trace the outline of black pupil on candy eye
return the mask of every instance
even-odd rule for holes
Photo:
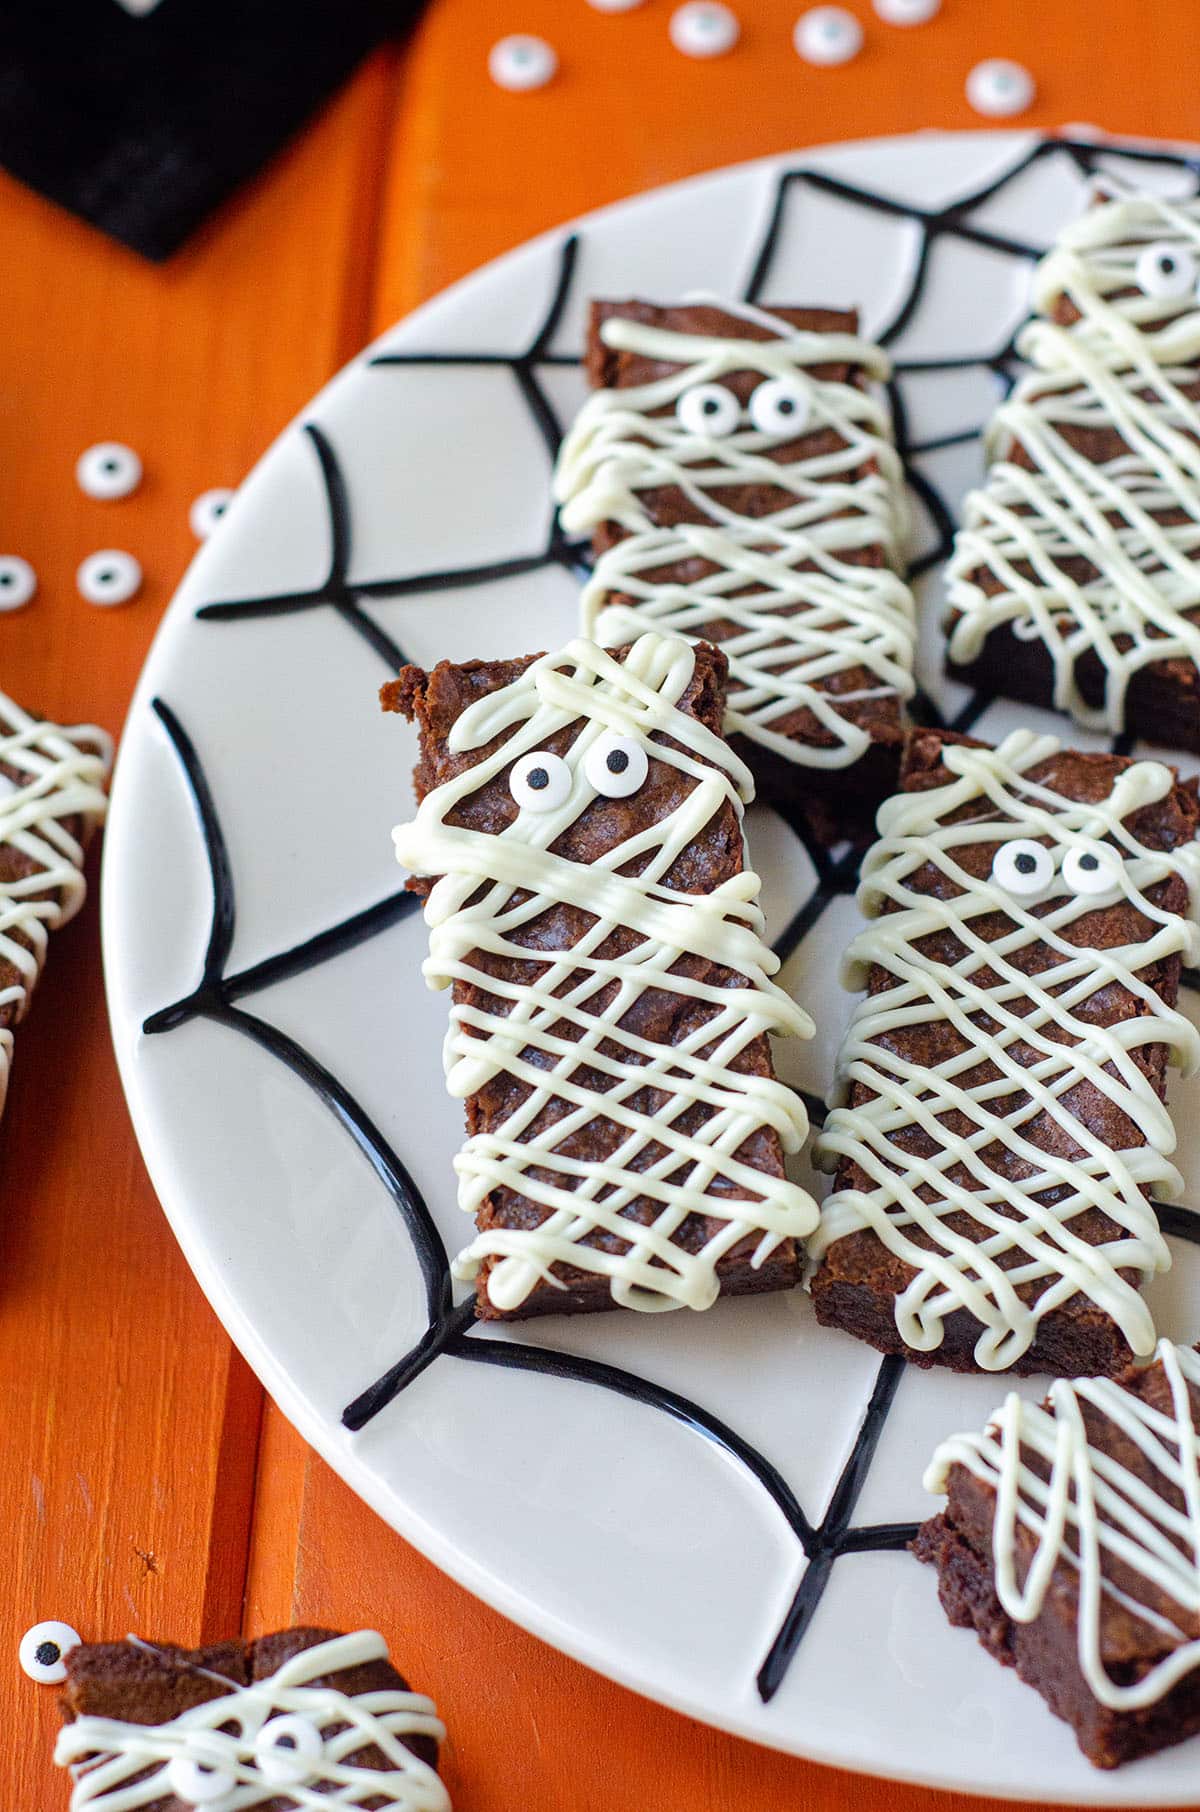
[[[716,397],[708,397],[703,400],[702,408],[704,413],[708,415],[713,415],[719,411],[721,405]]]
[[[549,784],[549,774],[543,766],[531,769],[527,777],[528,785],[535,790],[542,790]]]
[[[47,1640],[38,1644],[35,1653],[35,1659],[41,1666],[50,1667],[56,1664],[61,1658],[61,1651],[55,1642]]]
[[[606,756],[606,766],[612,774],[621,774],[626,770],[629,764],[629,755],[625,750],[614,749]]]
[[[793,399],[788,397],[782,397],[778,401],[776,406],[779,413],[784,415],[788,415],[794,412],[795,407],[795,403]]]
[[[10,572],[4,572],[0,574],[0,584],[6,587],[12,585],[14,581],[13,576]]]
[[[1030,853],[1022,852],[1015,857],[1015,867],[1020,874],[1025,875],[1033,873],[1036,867],[1036,860]]]
[[[275,1747],[279,1749],[294,1750],[296,1747],[296,1741],[293,1735],[289,1733],[284,1733],[275,1740]]]
[[[1170,254],[1161,254],[1159,261],[1159,265],[1161,273],[1166,276],[1172,275],[1176,268],[1176,262],[1174,257]]]
[[[118,462],[111,458],[104,461],[104,471],[111,473],[118,471]]]
[[[1080,867],[1089,871],[1097,869],[1099,866],[1098,858],[1092,853],[1084,853],[1080,859]]]

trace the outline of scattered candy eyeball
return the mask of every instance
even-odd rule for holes
[[[874,9],[878,17],[886,23],[900,25],[914,25],[927,22],[940,12],[941,0],[874,0]]]
[[[693,385],[681,393],[676,404],[676,420],[686,434],[710,438],[726,438],[735,431],[741,416],[741,410],[736,396],[724,386],[716,383]]]
[[[807,424],[810,412],[809,395],[803,385],[795,379],[780,377],[760,383],[751,394],[749,408],[752,423],[760,432],[775,437],[802,434]]]
[[[212,533],[226,512],[235,494],[231,488],[217,487],[201,493],[192,503],[189,510],[189,527],[198,540],[206,540]]]
[[[276,1785],[298,1784],[307,1780],[312,1772],[312,1766],[322,1755],[324,1746],[321,1734],[308,1719],[297,1714],[281,1714],[271,1718],[260,1728],[254,1743],[255,1760],[260,1772],[269,1783]]]
[[[1162,243],[1146,245],[1138,255],[1135,270],[1135,282],[1149,298],[1178,299],[1195,291],[1199,274],[1196,257],[1186,246]]]
[[[646,749],[638,739],[607,731],[588,749],[584,765],[585,777],[596,792],[608,798],[627,798],[637,792],[646,780],[649,764]]]
[[[1054,880],[1055,870],[1054,858],[1049,849],[1032,839],[1018,838],[1001,845],[993,857],[991,876],[1000,888],[1017,899],[1035,900],[1046,893]]]
[[[488,69],[492,80],[498,86],[511,92],[525,92],[544,87],[552,80],[558,69],[557,54],[548,42],[538,37],[526,34],[513,34],[498,41],[489,52]]]
[[[816,7],[802,14],[796,22],[793,33],[794,48],[803,60],[817,66],[837,66],[852,60],[863,47],[863,29],[855,16],[841,7],[827,5]]]
[[[205,1764],[185,1756],[175,1756],[167,1767],[167,1783],[175,1797],[190,1806],[202,1806],[221,1799],[230,1792],[237,1783],[235,1773],[222,1763]]]
[[[37,575],[31,564],[20,556],[12,555],[0,555],[0,612],[17,610],[31,602],[37,591]]]
[[[546,812],[558,809],[569,799],[572,786],[572,773],[566,762],[554,752],[540,750],[527,753],[514,762],[509,781],[511,796],[522,811]]]
[[[88,602],[98,606],[115,606],[131,601],[141,588],[143,575],[141,566],[134,556],[121,550],[110,549],[96,552],[86,558],[77,569],[76,582],[80,595]]]
[[[1110,894],[1119,888],[1123,865],[1118,851],[1103,842],[1088,839],[1072,845],[1067,852],[1062,865],[1063,882],[1074,893],[1087,896],[1098,896]]]
[[[726,53],[737,44],[740,34],[740,24],[735,14],[718,0],[694,0],[673,12],[669,25],[671,43],[683,54],[695,58],[710,58]]]
[[[130,495],[139,487],[143,473],[142,463],[137,453],[127,446],[116,442],[103,442],[88,448],[79,458],[76,465],[77,482],[84,494],[95,499],[116,500]]]
[[[52,1685],[62,1683],[68,1677],[64,1657],[81,1644],[81,1636],[69,1625],[61,1621],[50,1620],[37,1623],[24,1634],[19,1645],[19,1660],[24,1672],[37,1683]]]
[[[987,59],[975,65],[968,74],[966,85],[966,98],[975,111],[987,117],[1008,117],[1025,111],[1032,103],[1036,94],[1036,86],[1032,74],[1023,66],[1008,59]]]

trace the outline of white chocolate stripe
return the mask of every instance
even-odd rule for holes
[[[1019,640],[1041,642],[1054,663],[1054,703],[1090,726],[1123,729],[1128,683],[1146,663],[1180,657],[1200,663],[1200,626],[1184,613],[1200,611],[1200,411],[1180,387],[1200,381],[1200,297],[1195,284],[1178,296],[1147,295],[1139,288],[1138,262],[1145,250],[1159,244],[1200,273],[1200,199],[1176,205],[1145,194],[1098,204],[1068,230],[1037,271],[1035,305],[1047,315],[1065,295],[1082,313],[1069,327],[1045,318],[1032,322],[1019,339],[1019,350],[1034,366],[996,413],[987,438],[994,460],[984,488],[969,495],[948,571],[949,654],[955,664],[976,660],[991,632],[1006,625]],[[1124,449],[1101,465],[1070,445],[1071,430],[1118,431]],[[1089,707],[1079,689],[1075,664],[1088,652],[1098,657],[1106,677],[1103,704]],[[1065,570],[1072,557],[1087,560],[1093,574],[1079,581]],[[1031,472],[1009,457],[1017,445],[1034,461]],[[1168,512],[1182,513],[1178,524],[1163,520]]]
[[[996,1491],[993,1548],[996,1592],[1013,1620],[1028,1624],[1041,1614],[1056,1566],[1062,1562],[1078,1572],[1077,1650],[1081,1670],[1097,1700],[1116,1711],[1133,1712],[1157,1703],[1200,1662],[1200,1496],[1200,1427],[1190,1395],[1200,1391],[1200,1355],[1162,1340],[1155,1355],[1170,1384],[1173,1413],[1166,1416],[1115,1380],[1056,1381],[1045,1409],[1011,1393],[984,1434],[955,1436],[938,1447],[925,1478],[926,1490],[945,1493],[951,1468],[958,1464]],[[1132,1611],[1177,1646],[1132,1684],[1120,1685],[1109,1676],[1102,1659],[1102,1619],[1106,1596]],[[1097,1410],[1114,1431],[1137,1446],[1157,1475],[1149,1484],[1089,1439],[1082,1413],[1084,1403]],[[1131,1570],[1148,1587],[1145,1595],[1118,1587],[1106,1574],[1109,1559]],[[1023,1587],[1017,1584],[1018,1530],[1024,1528],[1037,1542]],[[1180,1608],[1176,1621],[1147,1601],[1152,1586]],[[1048,1480],[1029,1462],[1035,1458],[1050,1469]],[[1183,1510],[1167,1500],[1167,1489],[1183,1498]]]
[[[1145,1192],[1171,1197],[1181,1190],[1171,1118],[1135,1058],[1139,1047],[1162,1044],[1190,1071],[1200,1066],[1200,1036],[1144,982],[1142,972],[1174,957],[1194,962],[1200,943],[1196,923],[1153,904],[1147,894],[1174,873],[1187,880],[1192,919],[1200,896],[1200,848],[1158,852],[1138,843],[1126,821],[1141,807],[1168,796],[1174,777],[1161,763],[1139,762],[1120,773],[1106,801],[1078,805],[1023,776],[1057,750],[1055,741],[1018,730],[995,751],[946,745],[942,759],[957,778],[936,789],[896,795],[879,814],[881,837],[864,862],[859,905],[873,920],[853,941],[843,962],[847,986],[862,987],[877,964],[895,983],[859,1003],[839,1053],[830,1115],[816,1145],[817,1162],[828,1170],[849,1159],[865,1173],[867,1187],[837,1189],[825,1200],[809,1257],[817,1263],[837,1239],[868,1227],[917,1274],[896,1303],[896,1325],[908,1346],[930,1352],[941,1344],[946,1316],[965,1308],[982,1324],[975,1357],[982,1369],[1003,1369],[1029,1349],[1044,1316],[1081,1292],[1114,1319],[1135,1353],[1153,1350],[1154,1324],[1135,1284],[1168,1267],[1171,1256]],[[991,878],[973,877],[955,852],[1022,838],[1040,839],[1065,853],[1085,839],[1105,839],[1123,855],[1117,889],[1154,927],[1143,942],[1100,950],[1071,942],[1065,933],[1097,898],[1071,894],[1058,869],[1044,917]],[[1072,1113],[1069,1095],[1081,1085],[1098,1091],[1146,1141],[1116,1151]],[[958,1046],[930,1068],[887,1047],[906,1028],[940,1025],[953,1030]],[[1088,1004],[1111,984],[1129,992],[1139,1010],[1109,1025],[1098,1024]],[[1121,1231],[1098,1246],[1082,1241],[1070,1223],[1089,1210],[1101,1210]],[[943,900],[909,883],[929,863],[961,891]],[[948,963],[920,947],[925,939],[949,933],[962,945],[962,955]],[[1006,912],[1013,928],[989,942],[973,927],[976,918]],[[1048,965],[1028,975],[1016,959],[1035,943],[1049,954]],[[952,1214],[967,1213],[987,1234],[974,1239],[946,1225]],[[921,1157],[895,1142],[906,1134],[925,1134],[934,1149]],[[996,1148],[1026,1168],[1019,1181],[995,1167]],[[1048,1149],[1039,1118],[1058,1129],[1066,1155]],[[873,1091],[873,1100],[847,1105],[854,1082]],[[1016,1289],[1027,1282],[1041,1285],[1032,1304],[1021,1302]],[[979,812],[956,824],[945,819],[975,801]],[[965,1080],[986,1064],[996,1071],[990,1080]],[[949,1130],[948,1115],[962,1115],[968,1130]]]
[[[808,1124],[798,1096],[774,1077],[744,1074],[736,1064],[763,1033],[812,1034],[808,1017],[770,980],[778,962],[763,942],[758,877],[745,871],[706,894],[682,894],[664,880],[719,811],[750,793],[749,775],[720,738],[675,708],[694,674],[694,651],[683,641],[646,633],[620,663],[592,642],[580,641],[531,665],[515,682],[468,707],[451,730],[450,747],[461,754],[511,731],[500,748],[426,796],[413,822],[395,831],[398,858],[418,874],[438,877],[426,903],[431,949],[423,970],[431,986],[482,985],[492,1002],[455,1005],[443,1057],[450,1093],[466,1098],[500,1075],[527,1091],[500,1126],[471,1137],[456,1160],[460,1206],[474,1214],[494,1190],[508,1188],[547,1210],[537,1229],[494,1228],[480,1234],[455,1263],[456,1275],[470,1279],[487,1257],[501,1260],[489,1274],[489,1296],[502,1309],[516,1308],[557,1263],[608,1276],[615,1301],[639,1308],[707,1307],[718,1293],[716,1262],[748,1234],[760,1234],[755,1261],[761,1263],[782,1240],[802,1238],[816,1223],[816,1208],[804,1191],[738,1156],[748,1139],[771,1130],[790,1153],[801,1146]],[[695,783],[671,814],[628,835],[589,865],[572,862],[551,848],[597,796],[586,772],[588,750],[609,730],[641,739],[651,760],[668,763]],[[448,821],[464,799],[571,724],[581,726],[567,754],[570,790],[555,810],[523,809],[500,834],[478,833]],[[624,1026],[650,989],[700,1016],[677,1044],[663,1044]],[[593,920],[570,947],[545,951],[522,940],[545,913],[563,905],[576,906]],[[583,1161],[558,1148],[597,1120],[618,1129],[619,1144],[607,1158]],[[671,972],[685,957],[703,958],[742,978],[730,988]],[[685,1220],[698,1213],[719,1223],[701,1250],[690,1254],[674,1241]],[[530,982],[480,974],[482,956],[538,967]],[[639,1198],[657,1204],[653,1223],[643,1226],[621,1212]],[[583,1242],[598,1231],[629,1244],[622,1254]],[[598,1091],[593,1072],[612,1080]]]
[[[613,647],[648,629],[703,639],[722,623],[721,645],[731,664],[726,726],[793,762],[814,767],[841,768],[858,759],[870,743],[868,732],[842,715],[837,706],[872,698],[911,696],[915,628],[912,595],[896,571],[907,523],[903,475],[884,406],[859,387],[809,375],[810,367],[849,362],[879,379],[890,370],[885,354],[853,335],[802,332],[762,310],[720,304],[772,328],[779,338],[755,341],[669,331],[615,317],[604,322],[600,335],[607,345],[680,366],[677,372],[644,385],[592,392],[564,443],[554,483],[565,529],[578,534],[615,521],[625,535],[599,557],[581,600],[583,629]],[[797,434],[743,425],[721,437],[687,432],[672,408],[687,391],[746,369],[801,384],[808,409],[804,433],[831,428],[845,444],[784,463],[766,456]],[[714,493],[748,483],[785,491],[788,503],[767,516],[746,517],[727,508]],[[642,492],[676,486],[704,521],[661,526],[649,515]],[[830,748],[804,744],[774,726],[797,709],[808,709],[834,741]],[[713,571],[684,585],[659,581],[655,574],[688,559],[705,561]],[[826,683],[856,668],[869,670],[872,686],[833,695]],[[865,566],[846,556],[878,546],[888,565]]]

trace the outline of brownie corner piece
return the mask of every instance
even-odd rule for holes
[[[1195,1487],[1200,1445],[1200,1353],[1162,1341],[1151,1365],[1129,1368],[1116,1378],[1058,1382],[1041,1405],[1013,1398],[982,1433],[955,1436],[938,1449],[926,1479],[928,1489],[946,1496],[946,1508],[923,1525],[911,1547],[916,1558],[936,1568],[940,1602],[952,1625],[974,1630],[985,1649],[1041,1694],[1052,1711],[1071,1726],[1082,1751],[1097,1768],[1112,1768],[1200,1735],[1200,1496]],[[1085,1502],[1095,1517],[1095,1539],[1082,1519]]]

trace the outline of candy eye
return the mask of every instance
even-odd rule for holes
[[[131,494],[137,489],[142,477],[142,463],[136,452],[122,443],[96,443],[79,457],[76,466],[76,476],[80,489],[90,497],[98,499],[121,499]]]
[[[559,756],[549,751],[533,751],[522,756],[514,763],[509,782],[511,796],[520,809],[536,812],[552,811],[562,806],[570,795],[572,784],[571,770]]]
[[[681,428],[690,435],[717,438],[727,437],[735,431],[741,415],[740,405],[735,395],[721,385],[710,383],[695,386],[683,392],[676,403],[676,418]]]
[[[589,748],[583,768],[588,782],[598,794],[611,798],[626,798],[637,792],[646,779],[648,771],[648,757],[643,744],[635,739],[609,732],[603,735]]]
[[[1101,842],[1087,840],[1074,845],[1069,849],[1063,861],[1062,871],[1064,883],[1073,893],[1091,896],[1108,894],[1119,888],[1122,870],[1122,863],[1118,853],[1112,847]]]
[[[1195,290],[1199,275],[1196,258],[1186,247],[1161,243],[1145,246],[1138,256],[1135,273],[1137,284],[1148,296],[1165,299],[1180,298]]]
[[[749,409],[753,424],[762,433],[774,436],[801,434],[806,427],[810,412],[808,394],[802,385],[794,379],[778,378],[759,384],[751,395]]]
[[[68,1675],[64,1657],[81,1644],[81,1637],[72,1627],[61,1621],[50,1620],[38,1623],[26,1632],[19,1645],[19,1661],[25,1673],[38,1683],[51,1685],[63,1682]]]
[[[991,872],[992,878],[1003,890],[1016,898],[1035,899],[1047,891],[1054,879],[1055,865],[1050,851],[1032,839],[1016,839],[1002,845],[994,855]]]
[[[188,1757],[177,1756],[170,1761],[167,1771],[167,1781],[172,1793],[187,1805],[196,1806],[206,1805],[222,1798],[236,1785],[236,1777],[232,1769],[219,1762],[203,1763]]]
[[[318,1730],[306,1718],[293,1714],[283,1714],[270,1719],[259,1731],[254,1746],[256,1764],[266,1780],[273,1784],[295,1784],[310,1779],[313,1765],[323,1754],[323,1740]]]
[[[77,570],[77,589],[86,601],[98,606],[113,606],[125,603],[135,597],[142,584],[142,568],[134,556],[124,551],[112,549],[100,551],[87,557]]]

